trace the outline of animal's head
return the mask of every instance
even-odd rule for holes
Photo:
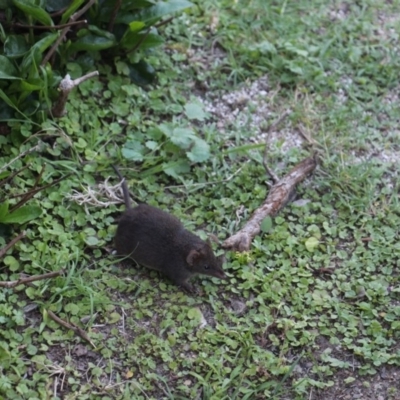
[[[223,256],[216,257],[214,254],[209,241],[204,242],[195,248],[190,251],[186,258],[187,263],[193,272],[195,273],[212,276],[221,279],[225,279],[226,276],[222,268],[222,265],[224,260]]]

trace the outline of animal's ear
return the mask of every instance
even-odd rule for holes
[[[201,255],[197,250],[193,249],[192,248],[186,258],[186,260],[189,266],[193,266],[196,262],[201,256]]]

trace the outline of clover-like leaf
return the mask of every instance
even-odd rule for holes
[[[272,218],[269,216],[268,216],[264,218],[260,226],[261,230],[261,231],[265,233],[270,231],[272,228]]]
[[[199,104],[195,103],[187,103],[185,106],[185,112],[186,116],[190,119],[198,119],[196,120],[202,121],[205,119],[206,115],[203,109]]]
[[[127,141],[122,149],[122,154],[126,159],[134,161],[143,161],[144,155],[144,146],[138,141]]]
[[[191,151],[187,152],[187,157],[193,162],[203,162],[209,159],[210,157],[210,148],[209,146],[204,140],[194,136],[193,140],[194,144],[192,148],[191,147]]]
[[[319,245],[319,241],[318,239],[314,237],[311,237],[306,240],[305,245],[307,249],[309,252],[313,252],[318,246]]]

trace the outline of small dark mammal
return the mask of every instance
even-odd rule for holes
[[[202,274],[224,279],[225,275],[222,268],[222,257],[215,257],[209,241],[205,242],[197,236],[185,229],[181,222],[174,216],[155,207],[142,203],[132,209],[127,184],[117,168],[112,166],[121,180],[123,180],[122,185],[126,210],[120,219],[115,238],[115,244],[118,255],[127,256],[140,264],[163,273],[172,281],[188,291],[193,293],[193,287],[188,281],[193,275]]]

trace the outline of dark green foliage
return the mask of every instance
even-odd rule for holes
[[[110,0],[92,4],[85,13],[84,7],[92,3],[80,0],[70,1],[52,1],[36,3],[28,0],[15,0],[0,2],[0,14],[3,18],[0,27],[0,99],[0,121],[9,121],[15,118],[32,120],[39,123],[46,119],[53,102],[58,98],[57,86],[66,73],[66,63],[74,58],[84,70],[93,69],[94,61],[102,57],[109,59],[121,54],[130,59],[130,76],[135,83],[143,85],[151,83],[155,75],[155,70],[144,61],[145,53],[164,42],[157,29],[161,18],[191,6],[188,0],[173,0],[157,2],[128,0],[119,2]]]

